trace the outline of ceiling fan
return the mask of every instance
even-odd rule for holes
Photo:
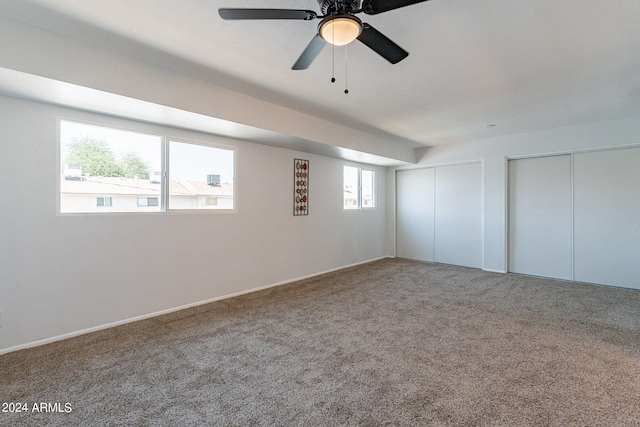
[[[272,19],[297,20],[308,20],[321,19],[316,34],[292,67],[293,70],[306,70],[327,43],[339,46],[348,44],[357,39],[394,65],[408,56],[408,52],[367,23],[364,23],[354,15],[363,12],[368,15],[374,15],[428,0],[361,0],[338,0],[318,0],[322,16],[311,10],[283,9],[261,9],[219,8],[219,15],[226,20],[268,20]]]

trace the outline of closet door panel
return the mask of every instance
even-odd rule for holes
[[[423,169],[400,171],[396,171],[396,256],[406,258],[424,261],[434,261],[434,169]]]
[[[478,268],[482,268],[482,165],[478,163],[462,165],[436,167],[435,186],[435,261],[443,263]]]
[[[510,272],[569,280],[572,280],[572,217],[571,194],[571,155],[555,156],[510,160],[508,164],[508,233],[509,237],[508,262]]]
[[[640,148],[624,149],[574,154],[575,262],[575,280],[580,281],[640,289]]]

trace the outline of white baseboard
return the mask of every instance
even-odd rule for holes
[[[369,260],[338,267],[320,272],[307,275],[283,281],[217,297],[163,310],[97,326],[64,334],[30,342],[11,347],[0,349],[0,355],[16,351],[39,346],[66,339],[122,325],[159,316],[230,298],[279,286],[333,272],[352,267],[377,261],[383,259],[390,258],[389,255]]]

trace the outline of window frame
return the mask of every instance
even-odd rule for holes
[[[377,174],[375,170],[361,167],[359,166],[344,165],[343,168],[343,210],[348,211],[369,210],[373,210],[377,208]],[[357,190],[355,191],[356,197],[356,204],[352,207],[347,207],[347,200],[353,200],[351,199],[346,199],[344,195],[346,192],[346,175],[347,168],[355,169],[357,177]],[[364,206],[363,203],[363,177],[362,179],[363,172],[370,172],[372,176],[371,180],[372,206]]]
[[[58,115],[56,121],[56,216],[67,216],[90,215],[94,216],[109,215],[147,215],[170,214],[220,214],[237,213],[237,179],[238,147],[215,141],[206,141],[207,134],[201,139],[179,135],[180,129],[174,129],[166,125],[143,122],[135,122],[127,118],[93,117],[87,118],[68,115]],[[152,211],[145,209],[149,206],[138,206],[138,196],[134,203],[139,210],[123,211],[115,211],[106,209],[113,207],[113,195],[94,195],[97,210],[71,211],[63,211],[61,181],[64,162],[62,155],[62,122],[69,122],[81,125],[100,127],[126,132],[137,133],[160,138],[161,165],[160,178],[160,194],[148,197],[158,198],[158,206],[150,206],[159,209]],[[226,150],[232,152],[232,208],[204,209],[191,209],[169,208],[169,147],[170,141],[216,149]],[[97,206],[97,197],[110,198],[112,203],[108,206]],[[150,177],[156,171],[150,170]]]
[[[237,212],[237,156],[238,151],[236,147],[220,144],[214,144],[206,143],[200,140],[171,136],[167,136],[164,141],[163,152],[163,160],[162,187],[164,192],[162,198],[164,205],[162,212],[174,212],[179,213],[202,212],[229,213],[233,213]],[[233,165],[232,198],[233,208],[223,209],[211,208],[200,209],[196,208],[190,209],[172,208],[170,204],[169,181],[171,180],[170,171],[170,146],[171,142],[193,145],[216,149],[229,151],[233,153]],[[219,202],[220,196],[214,196]],[[165,180],[167,183],[165,186]]]
[[[152,196],[151,197],[147,196],[148,197],[137,197],[137,204],[136,202],[137,207],[150,207],[154,208],[160,206],[160,197]],[[148,203],[152,200],[156,200],[156,204],[150,204]],[[143,200],[147,202],[145,204],[141,204],[141,200],[142,202]]]
[[[113,207],[113,200],[112,196],[96,196],[96,207],[99,208],[108,208]],[[102,200],[102,204],[100,204],[101,199]]]

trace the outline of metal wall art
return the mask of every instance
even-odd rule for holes
[[[294,216],[308,215],[308,207],[309,187],[308,183],[309,173],[309,160],[294,159],[294,184],[295,182],[294,191]]]

